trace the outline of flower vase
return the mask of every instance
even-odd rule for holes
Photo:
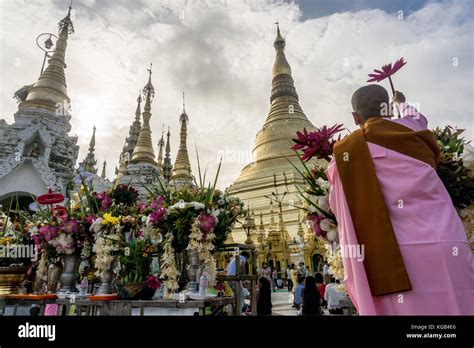
[[[100,277],[100,285],[98,289],[96,294],[99,295],[104,295],[111,294],[115,292],[115,289],[112,283],[114,279],[115,275],[114,269],[116,265],[116,258],[114,258],[109,262],[107,263],[107,267],[101,272]]]
[[[80,255],[76,254],[69,255],[63,255],[63,265],[64,263],[63,271],[59,279],[61,286],[58,292],[79,292],[75,285],[77,280],[79,276],[78,271],[80,264],[81,260]]]
[[[47,275],[47,289],[48,293],[55,293],[57,289],[59,278],[61,275],[63,270],[63,266],[61,262],[60,261],[56,261],[48,266]]]
[[[197,250],[189,249],[187,251],[188,264],[186,268],[188,279],[189,280],[186,289],[191,292],[197,292],[198,281],[197,280],[198,273],[201,267],[200,262],[199,255]]]

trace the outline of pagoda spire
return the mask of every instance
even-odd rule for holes
[[[191,167],[188,154],[187,147],[187,125],[189,121],[189,117],[186,113],[185,108],[184,91],[183,94],[183,110],[179,118],[181,126],[180,133],[180,143],[177,154],[172,173],[172,181],[176,183],[185,184],[192,184],[193,178],[191,174]]]
[[[119,160],[119,166],[116,172],[116,176],[115,181],[121,177],[125,174],[126,167],[128,163],[132,158],[133,152],[137,143],[140,132],[141,126],[140,115],[141,117],[141,104],[142,100],[141,95],[141,91],[140,89],[137,100],[137,105],[135,114],[135,118],[129,129],[129,133],[125,140],[125,143],[121,152]]]
[[[140,123],[141,109],[141,104],[142,100],[141,95],[141,91],[140,89],[139,94],[137,100],[137,106],[135,114],[135,121],[139,123]]]
[[[106,158],[103,163],[102,171],[101,173],[101,177],[102,179],[106,179],[106,164],[107,166]]]
[[[276,57],[272,71],[272,77],[275,78],[276,76],[285,74],[291,76],[291,68],[286,58],[284,51],[286,44],[285,39],[281,35],[279,24],[278,20],[275,24],[277,25],[277,34],[276,38],[274,42],[274,47],[276,51]]]
[[[97,162],[95,158],[95,138],[96,128],[94,124],[93,131],[93,132],[89,145],[88,153],[80,165],[87,172],[95,174],[97,173],[97,167],[96,169]]]
[[[167,139],[165,149],[165,156],[163,164],[163,176],[167,184],[171,180],[172,172],[172,167],[170,153],[170,130],[168,125]]]
[[[148,69],[149,74],[149,78],[147,83],[143,89],[143,95],[145,99],[145,103],[144,110],[142,114],[143,122],[136,145],[133,151],[133,154],[131,160],[132,163],[150,163],[156,165],[154,153],[151,136],[151,131],[149,122],[151,117],[151,103],[155,94],[153,86],[151,82],[152,68],[152,64],[150,64],[150,69]]]
[[[68,36],[74,32],[74,27],[71,18],[71,11],[72,7],[70,5],[67,15],[58,23],[59,33],[54,52],[52,56],[48,61],[48,66],[41,74],[38,80],[29,91],[25,101],[20,104],[20,109],[28,107],[33,107],[58,112],[61,116],[68,115],[68,111],[70,100],[67,94],[67,85],[64,70],[66,67],[65,58]]]
[[[140,134],[141,126],[140,115],[141,117],[141,104],[142,100],[141,95],[141,90],[139,93],[137,100],[137,106],[135,114],[135,118],[129,130],[129,134],[126,139],[126,143],[124,147],[124,151],[128,153],[128,161],[132,160],[131,159]]]
[[[308,119],[299,105],[298,97],[291,74],[291,68],[285,56],[285,47],[286,43],[281,34],[278,23],[276,37],[273,44],[276,52],[275,60],[272,71],[272,85],[270,101],[270,109],[263,125],[257,134],[253,153],[255,161],[244,167],[235,184],[253,178],[261,176],[272,168],[271,172],[283,172],[287,170],[288,158],[292,158],[296,161],[297,157],[291,149],[291,140],[296,132],[302,129],[313,130],[315,127]]]
[[[164,124],[161,137],[158,143],[158,156],[157,161],[158,169],[159,169],[161,173],[163,169],[163,152],[165,144],[164,139]]]

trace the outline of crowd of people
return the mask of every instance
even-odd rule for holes
[[[300,262],[298,266],[291,264],[286,271],[286,275],[288,290],[293,302],[292,307],[298,311],[298,315],[322,315],[325,309],[331,314],[342,314],[343,312],[339,301],[345,298],[345,294],[329,271],[329,267],[326,263],[323,269],[323,274],[319,273],[313,274],[308,266],[304,266],[304,262]],[[272,292],[282,288],[282,281],[275,268],[270,267],[264,262],[260,275],[257,302],[257,315],[272,315]],[[280,285],[278,280],[281,281]]]
[[[323,266],[323,273],[317,272],[313,274],[308,266],[305,266],[304,262],[300,262],[298,266],[291,264],[286,271],[286,285],[293,307],[298,315],[311,316],[315,316],[322,315],[326,312],[330,314],[343,314],[339,301],[345,298],[345,294],[329,271],[329,267],[327,263]],[[259,273],[258,286],[256,290],[256,314],[260,316],[265,316],[272,315],[273,304],[272,303],[272,294],[278,290],[287,292],[283,288],[283,280],[281,275],[274,267],[270,267],[267,263],[263,263],[262,267]],[[237,287],[240,287],[240,299],[241,313],[244,315],[251,315],[251,309],[249,304],[251,299],[251,285],[250,281],[230,281],[228,282],[220,281],[217,287],[223,296],[232,296],[237,293]],[[238,256],[234,257],[227,266],[226,270],[219,270],[219,274],[226,275],[235,275],[238,266],[240,275],[247,273],[245,268],[249,256],[247,252],[243,252]],[[238,258],[240,262],[236,262]],[[234,311],[226,311],[229,313]]]

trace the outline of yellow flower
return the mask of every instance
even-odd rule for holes
[[[10,245],[12,243],[13,239],[10,237],[3,237],[5,238],[0,238],[0,245]]]
[[[121,216],[117,217],[113,217],[111,214],[107,213],[103,215],[103,219],[101,223],[103,225],[112,224],[110,225],[115,225],[119,224],[119,222],[121,218]]]

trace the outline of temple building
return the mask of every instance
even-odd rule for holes
[[[71,18],[71,9],[70,7],[67,16],[59,22],[59,32],[54,52],[35,84],[24,86],[14,94],[19,103],[18,110],[14,115],[14,123],[10,125],[4,120],[0,120],[0,203],[17,196],[25,204],[32,200],[31,195],[35,196],[45,193],[50,188],[59,192],[65,192],[65,187],[67,183],[73,176],[79,149],[77,137],[68,135],[71,129],[69,108],[70,102],[67,91],[67,87],[64,69],[66,68],[65,58],[68,36],[74,32],[74,28]]]
[[[274,44],[276,56],[272,71],[272,84],[269,113],[262,127],[257,134],[253,153],[255,160],[244,167],[238,177],[229,188],[229,193],[239,197],[244,201],[249,203],[253,210],[262,216],[262,231],[267,230],[264,259],[269,261],[277,268],[285,269],[287,264],[292,262],[289,251],[290,246],[297,235],[300,223],[299,216],[300,209],[297,207],[304,205],[294,184],[303,184],[303,179],[291,163],[301,169],[301,164],[294,151],[290,149],[294,137],[297,131],[305,128],[309,131],[314,130],[314,126],[304,113],[299,104],[298,95],[295,88],[291,68],[284,54],[285,40],[281,35],[279,27],[277,24],[277,34]],[[238,224],[233,231],[232,239],[238,242],[242,242],[246,239],[245,231]],[[278,203],[275,197],[279,197],[278,216],[279,222],[275,223],[272,202]],[[309,253],[316,253],[315,249]],[[320,268],[316,266],[311,268]]]

